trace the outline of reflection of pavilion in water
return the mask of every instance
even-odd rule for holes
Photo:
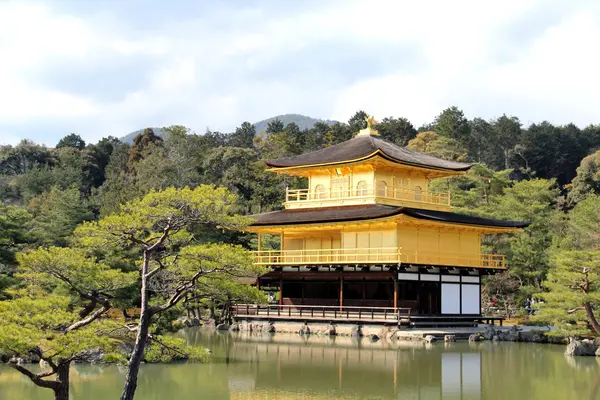
[[[479,351],[461,346],[426,345],[420,342],[396,343],[389,345],[362,340],[358,345],[349,338],[310,338],[306,344],[302,338],[291,339],[298,342],[264,342],[250,339],[245,342],[237,341],[231,350],[231,356],[240,362],[255,365],[250,374],[246,368],[244,373],[237,374],[238,368],[230,369],[229,387],[231,399],[340,399],[366,398],[416,400],[451,399],[481,399],[481,355]]]

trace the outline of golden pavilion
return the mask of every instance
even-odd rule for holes
[[[413,317],[422,316],[470,317],[471,321],[481,317],[481,277],[506,269],[505,256],[481,253],[481,235],[514,232],[527,226],[526,222],[503,221],[453,213],[450,194],[430,191],[431,180],[465,173],[472,165],[442,159],[398,146],[381,138],[373,127],[374,121],[369,117],[368,126],[351,139],[330,147],[296,156],[267,161],[268,171],[307,178],[308,188],[287,189],[283,210],[254,215],[255,221],[247,230],[258,234],[258,249],[255,253],[255,262],[269,267],[270,272],[259,278],[259,285],[278,289],[278,309],[268,308],[269,318],[276,317],[329,320],[344,315],[348,321],[370,315],[372,320],[398,319],[398,310],[404,310]],[[280,236],[280,249],[264,249],[262,237],[266,234]],[[261,310],[246,311],[257,317]]]

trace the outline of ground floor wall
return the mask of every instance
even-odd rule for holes
[[[409,308],[412,315],[479,315],[481,311],[481,296],[480,275],[447,274],[417,271],[413,272],[347,273],[282,272],[268,275],[260,279],[260,285],[274,293],[278,303],[282,305],[345,306],[405,308]]]

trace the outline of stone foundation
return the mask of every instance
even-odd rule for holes
[[[341,323],[332,323],[279,321],[269,322],[261,321],[243,320],[234,322],[230,329],[231,331],[257,334],[268,333],[295,333],[303,335],[339,336],[358,337],[367,337],[373,340],[378,340],[382,338],[399,338],[400,332],[396,326],[390,327],[378,325]]]
[[[387,326],[367,324],[314,322],[247,320],[235,321],[229,330],[251,334],[275,333],[297,334],[304,336],[327,336],[364,337],[376,341],[381,339],[394,340],[426,341],[430,343],[437,340],[449,343],[459,340],[482,341],[482,340],[520,342],[546,343],[565,344],[567,339],[559,337],[547,336],[547,332],[530,330],[517,327],[506,327],[502,328],[491,326],[466,329],[417,329],[399,328],[395,326]]]

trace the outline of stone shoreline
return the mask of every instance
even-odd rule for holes
[[[429,342],[441,341],[450,342],[461,340],[476,342],[487,340],[498,342],[524,342],[535,343],[568,344],[572,347],[579,347],[586,346],[586,351],[580,350],[567,350],[568,354],[578,355],[582,353],[590,353],[591,347],[587,341],[570,340],[566,337],[548,334],[549,330],[538,330],[527,327],[514,326],[510,327],[482,326],[475,328],[421,329],[401,329],[390,326],[322,323],[283,322],[265,322],[239,321],[231,325],[223,324],[216,328],[222,331],[242,332],[252,334],[274,334],[278,333],[306,335],[363,337],[376,341],[381,339],[390,340],[424,341]],[[599,348],[600,342],[594,348],[594,353]]]

